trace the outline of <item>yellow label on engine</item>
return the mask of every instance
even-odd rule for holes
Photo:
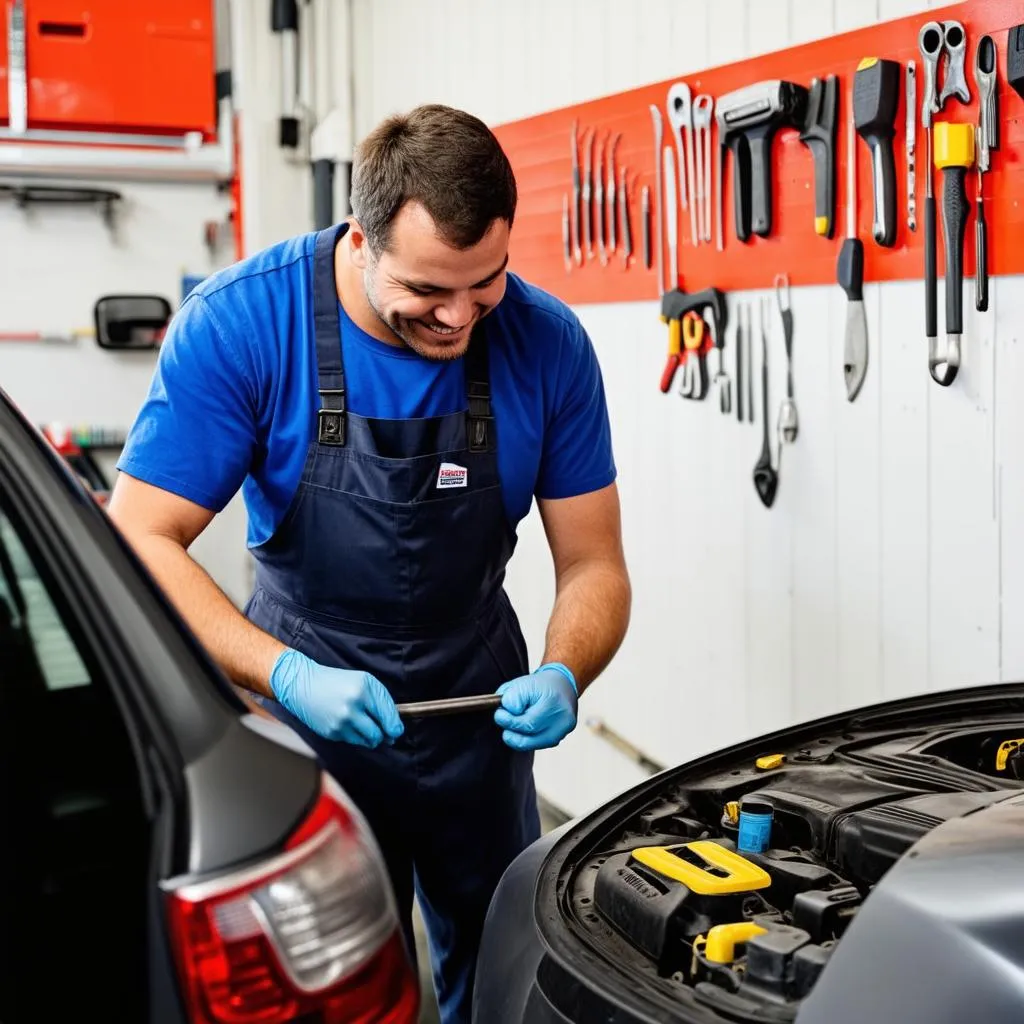
[[[631,853],[636,861],[663,876],[682,883],[695,893],[703,895],[722,895],[746,892],[771,886],[771,879],[767,872],[742,856],[710,840],[699,840],[672,846],[637,847]],[[683,851],[688,851],[692,858],[702,863],[693,863]]]

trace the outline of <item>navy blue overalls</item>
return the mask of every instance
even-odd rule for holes
[[[398,702],[491,693],[503,682],[528,672],[525,641],[503,587],[505,568],[517,541],[505,513],[497,467],[497,431],[491,408],[486,336],[478,323],[465,358],[467,409],[454,414],[413,420],[380,420],[348,412],[333,254],[344,225],[320,231],[315,242],[313,293],[320,404],[317,435],[310,444],[297,494],[273,538],[256,550],[256,585],[245,614],[263,629],[322,664],[372,672]],[[493,890],[510,860],[540,834],[530,753],[508,749],[489,711],[409,721],[396,745],[372,750],[322,739],[272,700],[267,708],[302,735],[367,818],[386,858],[410,952],[414,953],[410,918],[414,879],[429,932],[436,990],[444,1022],[469,1022],[479,935]]]

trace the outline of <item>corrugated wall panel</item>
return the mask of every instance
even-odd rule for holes
[[[755,425],[723,418],[711,400],[700,406],[657,392],[666,342],[655,301],[578,309],[600,357],[608,392],[622,492],[625,541],[635,588],[633,624],[618,658],[582,702],[581,727],[561,747],[537,757],[538,782],[548,797],[578,813],[639,778],[639,770],[586,729],[584,719],[596,714],[662,761],[677,761],[747,735],[853,704],[951,685],[1012,678],[1024,672],[1024,542],[1018,524],[1024,520],[1024,415],[1015,396],[1024,385],[1024,289],[1019,278],[993,281],[990,314],[975,315],[972,283],[966,283],[963,367],[954,388],[941,389],[928,378],[919,280],[865,288],[870,344],[869,376],[855,404],[846,401],[841,358],[847,300],[838,287],[792,290],[794,388],[800,423],[798,440],[784,452],[777,504],[765,511],[753,491],[752,472],[761,447],[759,376],[755,379]],[[434,100],[462,105],[494,124],[926,9],[924,0],[750,0],[527,0],[512,4],[447,0],[440,7],[402,0],[356,0],[360,36],[357,93],[360,132],[391,111]],[[524,522],[508,585],[536,659],[554,594],[550,560],[537,516]],[[734,378],[733,335],[737,300],[753,304],[756,352],[759,300],[769,299],[769,408],[773,456],[777,450],[775,421],[785,386],[786,360],[774,292],[768,267],[763,290],[732,297],[726,368]],[[860,202],[870,203],[870,181],[861,175]]]

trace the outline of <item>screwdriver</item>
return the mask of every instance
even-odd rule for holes
[[[947,349],[945,361],[937,359],[935,353],[929,353],[933,378],[944,386],[952,383],[959,367],[962,330],[963,252],[967,216],[970,209],[965,180],[967,170],[975,164],[975,134],[973,124],[936,122],[934,126],[934,163],[943,173],[943,233],[945,253],[945,282]],[[937,364],[944,361],[949,371],[940,379],[934,374]]]
[[[896,113],[899,99],[900,64],[894,61],[876,58],[864,58],[859,64],[854,80],[854,117],[857,130],[871,151],[874,187],[874,214],[873,237],[879,246],[891,247],[895,244],[896,230],[896,194],[893,143]]]
[[[865,377],[867,354],[867,329],[862,290],[864,259],[863,244],[857,236],[856,147],[853,100],[848,121],[846,154],[847,166],[846,202],[847,206],[847,235],[841,247],[837,269],[837,278],[848,299],[844,347],[844,377],[846,384],[848,401],[854,401]]]

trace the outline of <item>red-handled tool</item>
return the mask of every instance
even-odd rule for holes
[[[668,393],[676,373],[682,361],[681,348],[681,320],[671,318],[668,322],[669,330],[669,343],[668,354],[661,380],[660,389],[662,393]]]

